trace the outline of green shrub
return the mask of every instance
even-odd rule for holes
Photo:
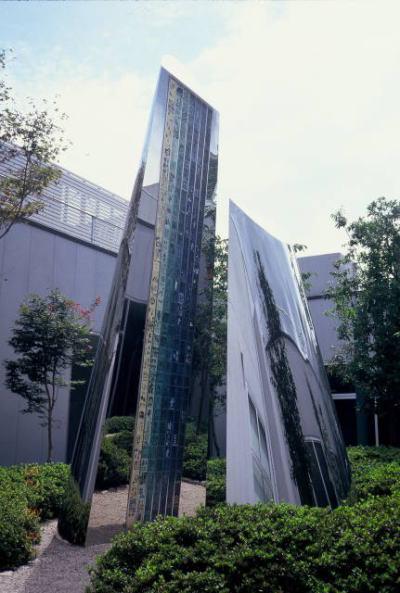
[[[60,463],[50,463],[41,465],[29,465],[25,466],[25,477],[28,487],[28,503],[31,508],[35,508],[39,514],[41,520],[51,519],[58,516],[61,508],[66,487],[70,474],[70,470],[68,465]]]
[[[185,440],[183,458],[183,463],[182,476],[194,480],[202,481],[206,479],[207,465],[208,436],[206,432],[197,433],[196,428],[196,424],[192,421],[187,421],[185,429]]]
[[[200,510],[195,518],[159,518],[153,523],[135,525],[131,531],[116,538],[113,547],[101,558],[93,571],[89,593],[171,593],[177,591],[184,593],[210,592],[233,593],[357,593],[397,593],[400,589],[400,525],[399,450],[357,448],[349,450],[354,472],[352,499],[345,505],[334,510],[277,504],[230,506],[224,504]],[[224,459],[208,461],[207,502],[214,504],[224,499],[225,481]]]
[[[85,545],[86,534],[90,511],[90,503],[84,503],[81,498],[78,486],[71,475],[67,483],[60,511],[58,526],[58,530],[61,536],[72,544],[81,545]]]
[[[31,557],[33,550],[33,545],[39,541],[39,519],[46,519],[58,516],[60,510],[69,473],[68,465],[52,463],[43,465],[35,464],[13,466],[8,468],[0,468],[0,569],[13,568],[28,561]]]
[[[400,450],[395,448],[379,447],[353,447],[348,450],[349,456],[352,466],[352,485],[350,494],[347,503],[351,504],[365,499],[369,496],[380,496],[389,495],[400,490]]]
[[[111,439],[114,444],[119,448],[123,450],[130,456],[132,455],[133,441],[133,435],[131,431],[124,430],[115,434],[109,435],[105,438]]]
[[[206,505],[210,507],[216,505],[216,504],[225,502],[226,498],[226,460],[223,458],[217,458],[208,461],[207,466],[206,498]]]
[[[347,448],[348,455],[353,468],[361,463],[366,463],[370,464],[377,463],[388,463],[395,462],[400,463],[400,448],[380,446],[381,447],[365,446],[356,446]]]
[[[132,435],[134,427],[135,418],[130,416],[115,416],[107,419],[104,425],[104,434],[113,434],[125,431],[129,431]]]
[[[398,593],[400,580],[400,502],[398,494],[389,497],[371,498],[352,507],[344,507],[331,511],[327,509],[268,504],[233,506],[224,505],[200,511],[195,518],[161,518],[152,523],[137,525],[129,532],[117,537],[112,548],[99,560],[92,574],[89,593],[109,593],[118,591],[122,593],[170,593],[178,591],[193,593],[200,591],[228,593],[248,593],[256,591],[266,593]]]
[[[101,448],[96,481],[96,488],[103,489],[114,487],[128,483],[129,479],[131,459],[130,455],[123,449],[116,445],[113,438],[106,436],[103,440]]]
[[[39,541],[39,519],[37,513],[28,507],[26,494],[23,489],[19,489],[12,486],[5,486],[4,484],[0,486],[0,570],[9,570],[27,562],[32,557],[33,545]]]

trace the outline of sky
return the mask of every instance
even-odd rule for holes
[[[160,65],[164,66],[220,111],[218,206],[218,232],[227,237],[228,199],[232,199],[262,227],[286,242],[307,244],[309,254],[340,251],[346,237],[335,228],[330,215],[341,207],[351,220],[364,214],[368,203],[379,197],[400,198],[400,34],[400,2],[343,1],[293,2],[176,0],[107,2],[89,1],[54,2],[0,2],[0,46],[14,49],[7,73],[19,100],[58,97],[58,105],[69,116],[63,127],[72,146],[61,157],[59,164],[128,200],[132,190]]]

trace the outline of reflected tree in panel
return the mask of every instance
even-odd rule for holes
[[[267,233],[231,202],[230,220],[228,295],[227,450],[227,501],[241,503],[272,499],[300,504],[336,506],[347,494],[350,482],[349,466],[306,300],[297,264],[290,248]],[[257,436],[262,458],[269,460],[268,470],[263,473],[259,455],[254,449]]]

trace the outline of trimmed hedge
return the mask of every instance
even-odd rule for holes
[[[90,512],[90,503],[84,503],[81,498],[79,489],[73,477],[70,474],[65,490],[62,502],[58,524],[58,531],[63,538],[75,545],[84,545],[85,541]]]
[[[143,525],[137,525],[128,533],[117,537],[112,548],[98,562],[93,574],[89,593],[170,593],[178,591],[189,593],[207,592],[236,593],[248,593],[256,591],[264,593],[398,593],[400,584],[400,495],[396,494],[389,497],[371,498],[352,507],[342,507],[333,511],[325,509],[268,504],[236,506],[220,505],[214,509],[203,510],[194,518],[167,518]]]
[[[106,436],[102,442],[97,474],[96,481],[96,489],[105,489],[122,485],[127,484],[129,480],[131,457],[124,448],[117,445],[114,437],[119,437],[122,433],[118,435]],[[132,441],[132,436],[129,437]]]
[[[185,429],[185,440],[183,456],[183,463],[182,474],[184,478],[188,478],[193,480],[202,481],[206,480],[207,466],[207,460],[208,438],[207,432],[202,431],[198,434],[196,431],[196,426],[194,421],[187,421]]]
[[[400,589],[400,451],[357,448],[350,450],[354,474],[352,495],[345,505],[334,510],[278,504],[231,506],[223,504],[200,510],[195,518],[160,518],[144,525],[136,524],[130,532],[117,536],[111,549],[99,559],[92,575],[88,593],[197,593],[201,591],[208,593],[376,593],[397,593]],[[217,478],[222,492],[225,472],[222,460],[212,460],[209,481]]]
[[[0,570],[11,569],[25,563],[32,557],[34,544],[38,543],[40,539],[39,521],[55,517],[59,515],[69,474],[69,466],[59,463],[38,465],[34,464],[14,466],[8,468],[0,467]]]
[[[129,431],[132,435],[134,427],[135,418],[130,416],[116,416],[108,418],[105,422],[104,427],[104,434],[112,434],[119,433],[125,431]]]
[[[129,480],[131,459],[133,443],[134,417],[126,416],[115,416],[107,419],[104,426],[104,435],[101,447],[99,460],[98,471],[96,479],[96,489],[106,489],[128,484]]]
[[[217,459],[212,459],[207,462],[207,471],[206,494],[206,504],[209,508],[217,504],[225,502],[226,498],[226,460],[223,458],[215,458]]]
[[[347,504],[351,504],[366,499],[369,495],[378,496],[389,495],[400,490],[400,449],[389,447],[363,447],[352,447],[348,449],[349,458],[352,466],[352,486]]]

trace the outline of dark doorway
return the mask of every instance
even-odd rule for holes
[[[79,383],[70,389],[70,399],[68,423],[67,452],[67,463],[71,461],[72,456],[78,429],[85,400],[87,389],[91,374],[92,366],[83,367],[73,364],[71,371],[71,381]],[[96,352],[99,336],[96,334],[91,334],[90,338],[90,344],[94,358]]]
[[[119,343],[113,380],[109,407],[108,416],[135,416],[136,410],[140,373],[146,312],[146,305],[128,300],[125,303],[125,309],[123,330]]]
[[[356,401],[355,398],[353,399],[335,399],[334,401],[340,425],[342,430],[344,441],[346,446],[358,445],[357,432]]]

